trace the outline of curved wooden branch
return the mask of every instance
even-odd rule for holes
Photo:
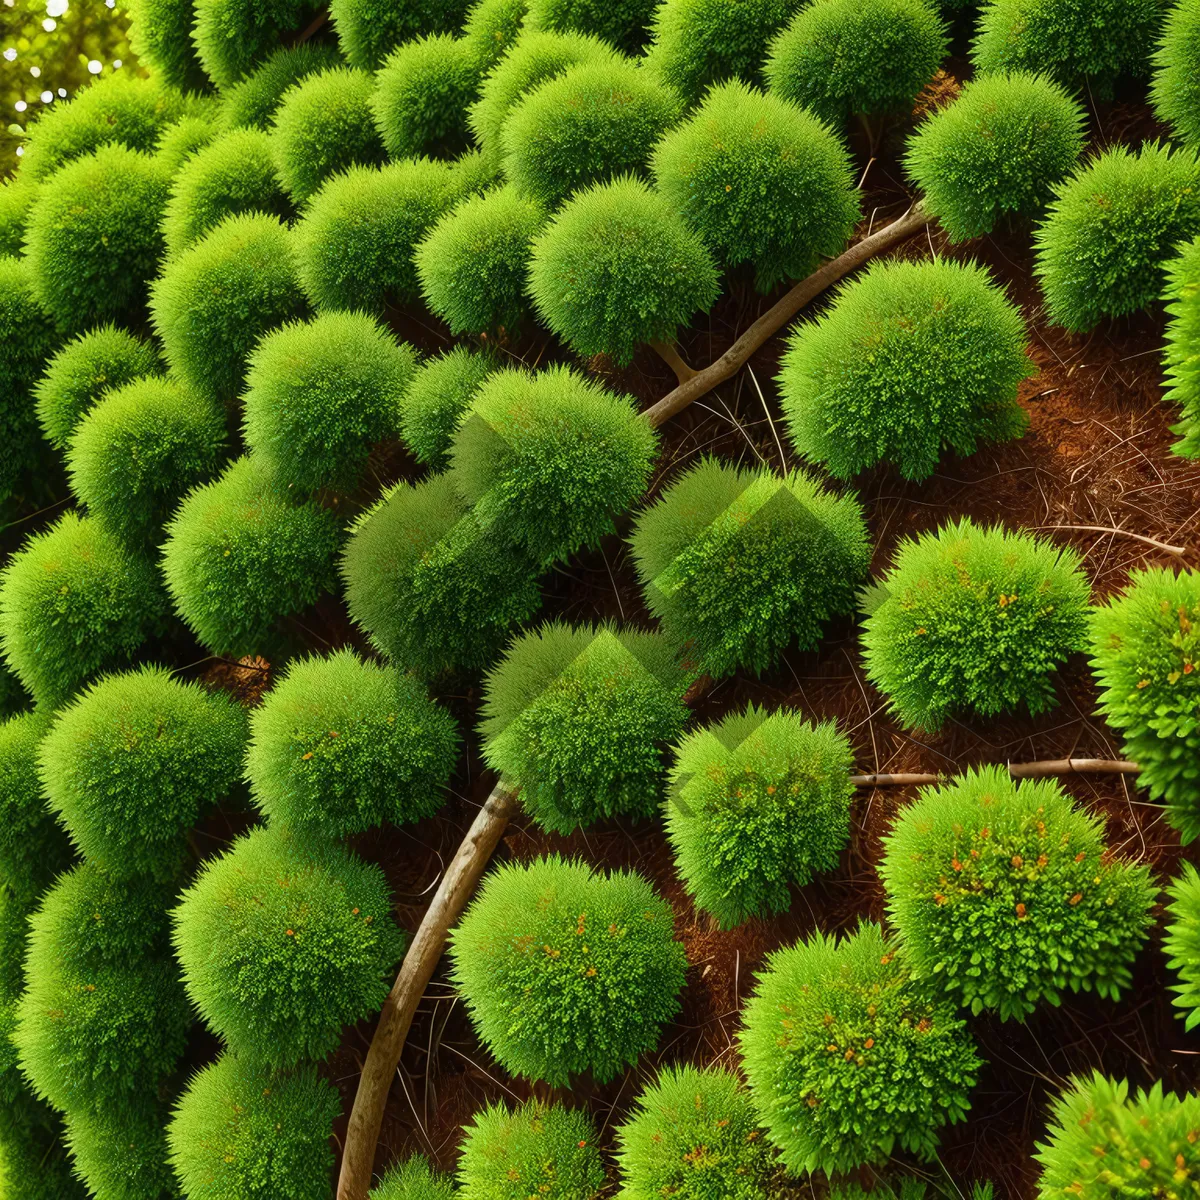
[[[1140,769],[1139,764],[1131,761],[1073,758],[1065,759],[1005,764],[1012,779],[1044,778],[1068,774],[1137,774]],[[861,788],[932,785],[944,782],[949,777],[939,774],[905,773],[853,775],[850,783]]]
[[[1186,557],[1187,547],[1168,544],[1157,539],[1113,526],[1103,527],[1094,525],[1052,524],[1034,527],[1039,530],[1067,530],[1084,531],[1124,536],[1151,546],[1177,557]]]

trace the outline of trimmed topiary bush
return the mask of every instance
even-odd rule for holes
[[[1200,669],[1200,572],[1154,568],[1132,572],[1127,590],[1094,611],[1091,636],[1092,667],[1100,690],[1099,706],[1109,724],[1122,732],[1123,752],[1140,765],[1138,782],[1153,799],[1166,802],[1166,817],[1186,845],[1200,836]]]
[[[73,1157],[75,1174],[86,1183],[92,1194],[105,1200],[152,1200],[177,1194],[168,1161],[164,1130],[164,1114],[151,1099],[124,1112],[68,1112],[65,1124],[65,1139]]]
[[[834,870],[849,839],[853,759],[850,743],[831,721],[814,726],[792,711],[769,712],[751,705],[690,733],[676,747],[671,771],[672,791],[665,813],[667,835],[674,852],[676,869],[696,904],[727,930],[753,916],[768,916],[791,907],[790,886],[807,884],[816,874]]]
[[[722,1197],[726,1200],[759,1200],[776,1192],[780,1173],[758,1123],[751,1099],[734,1074],[719,1068],[700,1069],[685,1065],[661,1069],[654,1081],[642,1089],[628,1118],[616,1131],[619,1148],[617,1157],[622,1176],[622,1196],[629,1200],[660,1200],[667,1196],[687,1200]]]
[[[195,16],[195,0],[130,0],[127,7],[130,42],[140,62],[147,67],[151,67],[162,80],[173,87],[188,91],[202,91],[208,83],[191,37]]]
[[[1185,1029],[1189,1031],[1200,1023],[1200,875],[1191,863],[1185,862],[1181,864],[1181,874],[1168,890],[1171,901],[1169,908],[1170,918],[1163,943],[1165,952],[1169,957],[1168,966],[1178,974],[1179,982],[1170,989],[1177,993],[1174,1003],[1185,1020]]]
[[[423,1156],[415,1155],[389,1169],[380,1181],[369,1193],[369,1200],[455,1200],[456,1192],[452,1176],[433,1170]]]
[[[1171,430],[1182,438],[1172,448],[1175,454],[1189,458],[1200,458],[1200,298],[1200,236],[1180,247],[1176,256],[1166,263],[1167,285],[1164,296],[1169,317],[1163,361],[1168,388],[1163,400],[1179,406],[1181,419]]]
[[[523,810],[544,828],[563,833],[618,815],[650,817],[661,804],[665,779],[662,747],[680,736],[689,716],[683,698],[688,679],[677,663],[673,647],[659,634],[602,626],[577,628],[554,622],[518,637],[486,680],[482,727],[485,762],[521,793]]]
[[[951,714],[969,713],[990,716],[1024,707],[1034,716],[1056,706],[1055,677],[1058,667],[1087,643],[1090,583],[1074,548],[1000,526],[980,527],[964,517],[937,530],[901,541],[889,571],[870,593],[863,633],[864,658],[869,679],[889,698],[891,709],[907,726],[936,731]]]
[[[916,262],[876,262],[862,276],[841,288],[834,303],[822,316],[795,327],[777,379],[790,437],[796,452],[844,480],[880,462],[891,463],[905,479],[920,480],[935,472],[944,449],[963,456],[973,454],[981,442],[1010,440],[1024,433],[1029,418],[1016,400],[1020,383],[1037,372],[1025,351],[1026,329],[1021,312],[981,265],[943,260]]]
[[[527,26],[534,29],[549,29],[560,33],[577,32],[596,36],[632,55],[641,49],[648,38],[650,23],[658,0],[530,0]]]
[[[341,1104],[337,1091],[310,1066],[286,1074],[228,1052],[193,1076],[177,1105],[166,1133],[171,1163],[185,1200],[321,1200],[328,1200],[334,1156],[330,1141]]]
[[[172,914],[174,945],[188,993],[205,1023],[235,1050],[248,1053],[277,1068],[327,1056],[338,1044],[343,1026],[377,1012],[387,993],[393,969],[408,940],[392,921],[390,892],[382,871],[335,844],[306,840],[282,827],[251,831],[218,859],[207,862]]]
[[[499,368],[499,362],[490,354],[473,352],[465,346],[457,346],[427,361],[419,367],[401,402],[400,430],[403,441],[419,463],[438,471],[448,466],[450,447],[461,416],[484,381]]]
[[[1156,114],[1161,121],[1170,126],[1175,136],[1188,145],[1200,145],[1200,6],[1184,1],[1171,7],[1167,12],[1161,28],[1153,61],[1154,71],[1150,100]]]
[[[217,135],[213,122],[217,114],[206,109],[205,115],[184,117],[166,127],[155,144],[154,157],[160,169],[170,180],[186,161],[198,151],[212,142]]]
[[[730,268],[746,262],[754,267],[758,289],[767,292],[782,280],[807,276],[823,258],[838,256],[846,246],[860,212],[851,159],[842,141],[809,113],[773,95],[765,95],[736,80],[711,88],[701,106],[685,123],[666,133],[654,151],[652,166],[656,187]]]
[[[277,48],[244,78],[221,92],[221,105],[217,120],[222,132],[242,128],[269,129],[275,112],[283,96],[292,85],[309,76],[344,64],[336,47],[310,41],[293,46]]]
[[[594,1123],[586,1112],[531,1100],[514,1111],[498,1103],[477,1112],[465,1129],[458,1169],[459,1194],[482,1200],[526,1200],[530,1195],[552,1200],[595,1200],[605,1183],[605,1172],[597,1146],[598,1140]]]
[[[422,34],[456,31],[462,23],[472,0],[409,0],[399,5],[392,0],[331,0],[330,12],[343,53],[353,66],[367,72],[380,68],[393,48]]]
[[[638,516],[630,542],[647,605],[674,644],[684,648],[690,664],[717,679],[742,667],[756,674],[772,666],[793,641],[803,650],[816,646],[829,619],[850,612],[870,559],[870,542],[858,500],[826,492],[801,471],[778,477],[768,467],[747,471],[707,457],[664,490],[657,502]]]
[[[1081,102],[1049,78],[1026,72],[982,76],[966,84],[957,100],[928,116],[909,140],[905,156],[905,169],[924,193],[924,207],[936,217],[954,242],[990,234],[1005,215],[1036,216],[1050,199],[1052,188],[1072,171],[1083,148],[1086,113]]]
[[[309,23],[318,7],[309,0],[194,0],[196,20],[192,32],[192,40],[205,73],[221,89],[230,88],[279,46],[282,33],[299,30]]]
[[[180,682],[169,669],[153,667],[107,676],[89,687],[59,714],[38,749],[39,772],[49,808],[58,814],[82,855],[106,869],[115,879],[146,875],[168,880],[177,876],[188,854],[187,837],[194,825],[214,805],[234,789],[239,779],[247,735],[245,711],[224,693],[206,691],[197,684]]]
[[[673,342],[680,326],[687,325],[696,312],[706,312],[719,296],[719,282],[712,256],[697,234],[676,213],[669,202],[635,178],[625,177],[578,192],[555,214],[545,231],[535,240],[529,274],[529,290],[542,321],[583,357],[607,353],[618,365],[628,365],[639,343],[654,341]]]
[[[514,45],[522,31],[528,7],[528,0],[475,0],[466,17],[463,25],[462,38],[478,71],[483,75],[498,63]]]
[[[401,402],[415,372],[416,356],[410,345],[397,342],[390,332],[364,313],[330,312],[305,323],[290,323],[263,337],[250,357],[243,400],[245,444],[277,483],[300,494],[326,486],[344,491],[353,488],[365,469],[371,446],[398,433]]]
[[[744,1069],[758,1114],[788,1171],[849,1172],[864,1164],[883,1164],[897,1148],[925,1159],[935,1157],[940,1127],[964,1119],[979,1063],[970,1032],[949,1001],[937,999],[915,979],[899,948],[874,924],[866,923],[839,941],[816,932],[808,940],[771,954],[756,981],[756,992],[745,1007],[740,1042]]]
[[[255,802],[269,819],[331,840],[387,823],[404,824],[433,815],[443,804],[445,789],[457,759],[460,740],[455,719],[431,700],[421,682],[395,668],[359,659],[351,650],[340,650],[326,657],[313,656],[293,662],[253,714],[245,767]]]

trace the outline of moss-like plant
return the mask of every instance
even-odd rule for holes
[[[76,1111],[66,1114],[65,1139],[72,1155],[77,1176],[86,1183],[92,1194],[105,1200],[154,1200],[177,1193],[168,1161],[164,1127],[166,1113],[151,1099],[131,1105],[128,1112],[101,1111],[94,1113]]]
[[[431,700],[421,682],[397,668],[362,660],[347,649],[325,657],[312,657],[293,662],[253,715],[245,767],[255,802],[270,819],[330,839],[364,831],[387,821],[402,825],[434,814],[444,801],[444,791],[457,758],[460,738],[454,718]]]
[[[1179,982],[1170,989],[1176,993],[1174,1004],[1180,1009],[1188,1032],[1200,1023],[1200,874],[1191,863],[1183,862],[1180,876],[1169,887],[1169,919],[1164,940],[1164,951],[1169,957],[1168,966],[1177,973]]]
[[[195,0],[130,0],[127,9],[131,45],[143,65],[154,69],[157,76],[174,88],[189,91],[201,91],[208,82],[191,37],[191,32],[195,17]]]
[[[281,99],[292,85],[307,77],[341,65],[342,61],[336,47],[310,41],[293,46],[277,48],[244,78],[222,91],[218,123],[223,132],[238,128],[268,129]]]
[[[169,880],[177,874],[187,855],[187,834],[206,811],[233,789],[239,778],[247,733],[243,708],[228,697],[179,680],[163,667],[146,667],[138,671],[110,675],[89,687],[58,715],[38,750],[40,777],[50,809],[58,814],[82,854],[118,878],[148,874]]]
[[[1092,665],[1100,690],[1099,706],[1109,724],[1122,732],[1124,752],[1139,764],[1139,782],[1153,799],[1166,801],[1168,821],[1188,844],[1200,836],[1200,571],[1153,568],[1132,573],[1127,591],[1096,610],[1093,618],[1091,642]]]
[[[7,178],[0,183],[0,256],[19,256],[23,251],[24,236],[29,214],[34,204],[38,186],[30,177],[20,176]]]
[[[701,1070],[688,1065],[664,1068],[637,1096],[631,1114],[616,1131],[619,1148],[617,1156],[622,1175],[622,1195],[628,1200],[660,1200],[668,1196],[684,1200],[701,1200],[719,1196],[727,1200],[757,1200],[775,1193],[779,1174],[772,1151],[763,1135],[749,1094],[731,1072],[715,1067]]]
[[[195,21],[192,31],[192,40],[205,73],[221,89],[230,88],[279,46],[282,33],[301,29],[310,22],[318,6],[309,0],[194,0]]]
[[[528,7],[528,0],[475,0],[467,14],[463,26],[462,37],[481,76],[497,64],[513,46],[522,30]]]
[[[1007,215],[1029,216],[1039,214],[1050,199],[1052,188],[1072,171],[1083,148],[1086,114],[1081,102],[1048,77],[1025,72],[983,76],[966,84],[957,100],[925,119],[909,142],[905,156],[905,168],[924,193],[924,204],[955,242],[988,234]]]
[[[595,1200],[605,1183],[605,1171],[598,1151],[595,1124],[586,1112],[532,1100],[515,1110],[496,1103],[474,1114],[471,1124],[465,1127],[458,1173],[459,1193],[482,1200],[524,1200],[533,1195],[548,1200]]]
[[[1090,330],[1104,317],[1120,317],[1146,307],[1162,295],[1165,265],[1178,244],[1200,234],[1200,161],[1195,150],[1146,143],[1136,152],[1119,145],[1110,148],[1057,187],[1047,218],[1035,232],[1036,266],[1051,321],[1075,332]]]
[[[630,54],[635,53],[643,47],[649,35],[649,27],[658,0],[529,0],[528,28],[549,29],[560,33],[577,32],[596,36]]]
[[[743,666],[756,674],[770,667],[791,642],[806,650],[816,645],[828,620],[849,612],[870,559],[870,544],[860,505],[853,497],[829,493],[801,471],[779,477],[768,468],[746,470],[706,458],[663,491],[658,501],[639,515],[630,541],[647,604],[675,645],[683,647],[695,668],[719,678]]]
[[[330,11],[343,53],[353,66],[369,72],[380,68],[393,48],[422,34],[455,32],[461,25],[472,0],[409,0],[399,5],[392,0],[331,0]]]
[[[848,741],[832,721],[814,726],[792,711],[769,713],[752,705],[691,733],[678,744],[671,772],[672,792],[665,811],[668,837],[674,851],[677,871],[700,908],[713,915],[723,928],[730,928],[754,916],[767,916],[787,909],[791,902],[790,886],[806,884],[814,875],[835,869],[850,833],[852,751]]]
[[[323,1200],[328,1200],[334,1155],[329,1141],[341,1106],[337,1090],[310,1066],[286,1073],[274,1071],[249,1057],[241,1057],[227,1051],[213,1064],[196,1073],[179,1100],[166,1134],[171,1161],[185,1200]]]
[[[402,439],[417,461],[437,471],[449,465],[449,452],[457,425],[479,387],[499,366],[498,360],[490,354],[473,352],[465,346],[457,346],[427,361],[419,368],[402,401],[400,428]]]
[[[201,393],[223,404],[232,404],[241,389],[247,356],[262,334],[305,310],[297,276],[297,262],[292,236],[276,217],[248,212],[228,217],[170,263],[152,289],[151,317],[172,370]]]
[[[62,1138],[61,1118],[48,1107],[25,1092],[15,1102],[0,1104],[0,1180],[21,1180],[21,1200],[90,1200],[89,1189],[72,1173],[72,1165]]]
[[[371,445],[398,434],[402,399],[417,367],[415,352],[362,312],[329,312],[306,323],[287,324],[264,337],[251,356],[246,378],[243,430],[246,445],[278,482],[300,494],[322,487],[353,488],[365,468]]]
[[[840,139],[808,112],[774,95],[765,95],[736,80],[711,88],[698,110],[685,123],[668,132],[655,148],[652,165],[656,186],[730,268],[746,262],[754,267],[758,289],[768,292],[778,281],[806,276],[823,259],[841,254],[860,214],[851,159]]]
[[[455,1200],[456,1192],[452,1177],[430,1167],[427,1159],[419,1155],[415,1155],[389,1169],[377,1185],[371,1189],[368,1200]]]
[[[275,1067],[288,1067],[308,1058],[323,1058],[337,1046],[342,1028],[377,1011],[387,993],[393,968],[408,941],[392,920],[390,894],[382,871],[333,843],[305,839],[282,827],[252,831],[223,856],[206,864],[173,913],[173,940],[188,994],[207,1025],[237,1051],[250,1053]]]
[[[878,925],[864,923],[853,935],[837,940],[816,932],[805,941],[770,955],[745,1010],[740,1042],[744,1070],[760,1117],[789,1171],[849,1172],[862,1165],[884,1163],[897,1148],[927,1159],[935,1155],[940,1127],[964,1118],[979,1064],[972,1037],[951,1002],[937,998],[916,980],[898,945],[884,937]]]
[[[1167,285],[1164,295],[1169,320],[1166,332],[1164,363],[1168,389],[1163,401],[1179,406],[1181,420],[1171,428],[1182,439],[1172,447],[1175,454],[1189,458],[1200,458],[1200,236],[1179,247],[1179,253],[1166,264]]]
[[[906,725],[936,731],[951,714],[972,713],[990,716],[1024,707],[1035,716],[1055,706],[1056,669],[1087,642],[1090,584],[1074,548],[1000,526],[980,527],[966,518],[900,543],[889,571],[870,593],[862,641],[868,676],[888,697],[892,709]]]
[[[1159,119],[1169,126],[1178,138],[1190,146],[1200,144],[1200,9],[1196,4],[1183,2],[1173,6],[1169,9],[1163,22],[1153,61],[1154,73],[1150,96],[1151,103]]]
[[[571,1076],[590,1070],[598,1083],[609,1080],[657,1044],[661,1027],[677,1013],[686,964],[683,945],[673,940],[672,909],[638,873],[621,871],[597,875],[586,864],[550,857],[528,865],[506,864],[490,874],[450,938],[452,977],[469,1010],[481,1040],[507,1071],[564,1087]]]
[[[557,212],[544,232],[535,240],[529,275],[529,290],[542,321],[583,357],[607,353],[619,366],[629,364],[639,343],[674,340],[680,326],[687,325],[697,312],[707,312],[719,295],[718,276],[710,251],[666,199],[635,178],[627,177],[579,191]]]
[[[204,115],[187,116],[167,126],[163,131],[155,144],[154,157],[161,171],[171,179],[189,158],[216,138],[217,131],[214,125],[216,113],[207,109]]]
[[[905,479],[922,480],[935,471],[944,449],[963,456],[974,453],[981,442],[1010,440],[1024,433],[1029,419],[1017,401],[1019,383],[1036,372],[1025,350],[1026,329],[1022,314],[981,265],[944,260],[920,262],[877,262],[862,276],[841,288],[833,306],[817,319],[801,323],[792,333],[778,379],[788,431],[797,454],[824,465],[835,477],[846,479],[880,462],[890,462]]]

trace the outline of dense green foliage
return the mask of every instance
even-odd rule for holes
[[[1029,419],[1017,402],[1018,386],[1035,371],[1025,352],[1025,324],[1021,313],[981,265],[943,260],[917,262],[876,262],[861,276],[841,288],[831,309],[795,328],[778,377],[788,431],[797,454],[824,465],[836,478],[848,478],[881,461],[891,463],[905,479],[921,480],[934,472],[945,448],[961,456],[974,453],[980,442],[1006,440],[1022,435]]]
[[[26,224],[37,192],[37,183],[25,176],[20,176],[0,179],[0,256],[18,257],[21,253]]]
[[[463,23],[462,38],[481,74],[487,72],[501,60],[513,46],[522,30],[528,6],[527,0],[475,0]]]
[[[276,49],[248,75],[233,86],[223,89],[218,119],[223,132],[238,128],[269,129],[280,100],[291,86],[307,76],[319,73],[339,65],[340,56],[334,47],[309,41],[295,46]]]
[[[1200,145],[1200,6],[1187,0],[1182,0],[1167,11],[1153,60],[1154,70],[1150,99],[1157,117],[1171,128],[1176,137],[1188,145]]]
[[[195,17],[192,38],[205,74],[221,89],[235,84],[278,47],[282,34],[307,26],[317,7],[311,0],[193,0]]]
[[[65,1140],[72,1154],[76,1173],[99,1200],[157,1200],[177,1194],[168,1160],[164,1131],[165,1114],[151,1098],[131,1105],[128,1111],[70,1112],[65,1121]]]
[[[18,1105],[0,1107],[0,1183],[7,1187],[10,1180],[22,1180],[21,1200],[88,1200],[88,1190],[73,1174],[71,1161],[63,1144],[61,1121],[50,1108],[27,1094],[21,1097]]]
[[[127,0],[130,42],[143,66],[152,68],[157,76],[173,87],[188,91],[200,91],[208,83],[191,37],[196,0]]]
[[[1177,993],[1174,1003],[1180,1009],[1187,1031],[1195,1028],[1200,1022],[1200,874],[1192,864],[1184,862],[1181,874],[1170,887],[1169,919],[1163,945],[1165,953],[1169,956],[1169,967],[1177,973],[1179,982],[1171,988]]]
[[[642,48],[647,38],[650,22],[658,0],[529,0],[528,27],[535,29],[550,29],[560,32],[574,31],[594,35],[631,54]]]
[[[419,1155],[415,1155],[391,1167],[369,1193],[369,1200],[455,1200],[456,1194],[452,1177],[432,1169],[426,1159]]]
[[[683,945],[674,941],[672,909],[639,874],[622,871],[600,876],[585,864],[552,857],[525,866],[506,863],[489,874],[450,938],[451,975],[472,1017],[481,1040],[506,1071],[565,1087],[572,1076],[589,1070],[598,1083],[608,1081],[656,1046],[661,1026],[677,1013],[686,964]]]
[[[489,354],[473,352],[465,346],[457,346],[428,360],[419,367],[401,402],[400,430],[402,439],[417,461],[437,471],[449,465],[449,451],[459,419],[469,406],[477,389],[499,366],[498,360]]]
[[[454,31],[460,26],[471,0],[405,0],[404,4],[389,0],[331,0],[330,11],[343,53],[352,65],[365,71],[378,69],[394,46],[422,34]]]
[[[964,1118],[979,1061],[969,1031],[950,1003],[937,999],[916,981],[900,950],[874,924],[864,924],[852,935],[839,941],[816,932],[806,941],[772,954],[757,977],[755,993],[745,1008],[740,1042],[744,1070],[760,1117],[789,1171],[848,1172],[863,1164],[883,1164],[897,1148],[927,1159],[935,1156],[940,1126]]]
[[[1165,338],[1164,365],[1168,388],[1163,401],[1179,405],[1181,419],[1171,430],[1182,438],[1173,448],[1176,454],[1190,458],[1200,458],[1200,236],[1180,247],[1177,255],[1166,263],[1167,286],[1164,297],[1169,318]]]
[[[154,156],[159,168],[169,177],[173,177],[188,159],[216,138],[217,132],[209,115],[185,117],[167,127],[156,142]]]

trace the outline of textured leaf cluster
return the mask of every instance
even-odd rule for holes
[[[454,1200],[456,1194],[452,1178],[431,1168],[427,1159],[419,1155],[415,1155],[391,1167],[369,1194],[369,1200]]]
[[[1170,887],[1169,919],[1164,940],[1164,951],[1169,957],[1169,967],[1177,973],[1179,982],[1171,988],[1177,993],[1174,1003],[1180,1010],[1188,1031],[1200,1024],[1200,874],[1192,864],[1184,862],[1181,874]]]
[[[1168,389],[1164,396],[1164,401],[1180,406],[1180,421],[1171,428],[1182,439],[1172,448],[1176,454],[1190,458],[1200,458],[1200,236],[1189,241],[1179,248],[1177,255],[1166,263],[1167,284],[1164,297],[1169,318],[1165,338],[1164,364]]]
[[[548,29],[564,32],[574,31],[596,36],[631,54],[641,49],[648,35],[648,28],[659,0],[529,0],[529,11],[526,20],[527,27],[533,29]]]
[[[1162,23],[1153,60],[1154,71],[1150,95],[1150,101],[1159,119],[1171,128],[1176,137],[1189,146],[1200,144],[1200,9],[1193,2],[1171,5]]]
[[[490,354],[474,352],[466,346],[457,346],[425,361],[418,369],[402,400],[400,420],[400,437],[419,463],[440,471],[449,465],[449,452],[458,423],[479,387],[499,366],[499,360]]]

